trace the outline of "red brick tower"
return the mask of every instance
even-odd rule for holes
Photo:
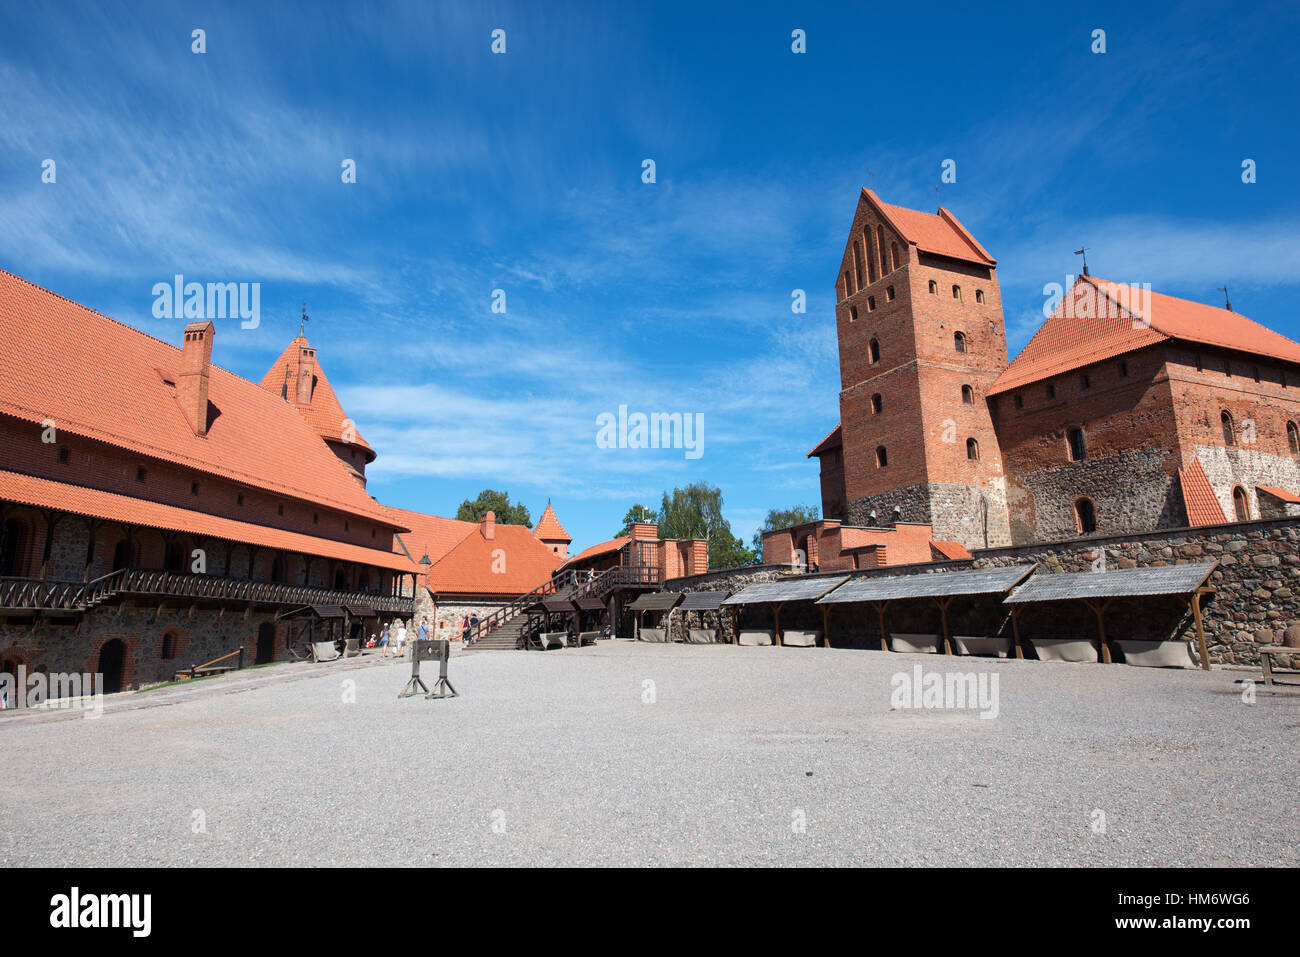
[[[838,276],[836,316],[841,370],[841,425],[845,523],[853,526],[891,525],[899,521],[931,524],[935,540],[956,540],[970,548],[1010,544],[1004,477],[998,446],[985,397],[988,386],[1008,364],[996,262],[946,208],[933,215],[882,203],[871,190],[862,190]]]

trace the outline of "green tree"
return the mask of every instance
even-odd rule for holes
[[[632,523],[658,523],[658,513],[638,503],[631,506],[624,517],[621,528],[613,537],[617,538],[626,536],[630,534]]]
[[[709,568],[718,569],[746,564],[753,560],[754,552],[746,547],[732,532],[722,513],[723,500],[720,488],[701,482],[663,494],[659,515],[659,537],[666,539],[683,539],[704,538],[708,540]]]
[[[752,546],[758,552],[762,552],[762,537],[764,532],[787,528],[798,525],[817,521],[819,517],[819,508],[815,506],[804,506],[800,505],[789,509],[770,509],[766,518],[754,534],[752,540]]]
[[[467,499],[459,506],[456,518],[463,521],[479,522],[487,511],[494,511],[496,523],[511,525],[520,525],[531,529],[533,525],[528,508],[520,503],[510,504],[508,491],[498,491],[484,488],[473,502]]]

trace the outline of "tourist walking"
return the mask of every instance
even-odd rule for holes
[[[428,624],[428,618],[423,616],[417,630],[417,641],[426,641],[429,639]]]
[[[381,657],[387,657],[391,640],[389,624],[385,623],[382,630],[379,643],[381,648]]]
[[[463,618],[461,628],[461,635],[463,644],[467,646],[470,642],[471,626],[469,616]]]
[[[406,628],[402,620],[398,620],[396,624],[395,635],[395,656],[400,658],[405,656],[405,647],[407,635]]]

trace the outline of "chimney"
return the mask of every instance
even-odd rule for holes
[[[299,368],[296,395],[296,403],[300,405],[307,405],[311,403],[315,378],[316,365],[315,360],[315,350],[305,344],[300,347],[299,358]]]
[[[645,539],[658,540],[658,531],[657,524],[651,523],[633,523],[630,529],[629,534],[632,539]]]
[[[489,541],[494,540],[495,526],[495,515],[494,511],[488,510],[480,521],[480,531],[484,538]]]
[[[197,435],[205,436],[209,427],[208,408],[210,358],[215,329],[210,321],[191,323],[185,327],[180,372],[177,378],[177,398]]]

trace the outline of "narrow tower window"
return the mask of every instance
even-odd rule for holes
[[[1223,437],[1226,445],[1231,447],[1236,445],[1235,429],[1233,418],[1229,412],[1225,410],[1221,414],[1221,422]]]
[[[1078,531],[1082,534],[1089,534],[1095,532],[1097,528],[1095,509],[1094,503],[1088,497],[1082,497],[1075,501],[1075,515]]]
[[[1250,513],[1248,500],[1245,491],[1239,485],[1233,488],[1233,502],[1236,521],[1242,522],[1250,520]]]

